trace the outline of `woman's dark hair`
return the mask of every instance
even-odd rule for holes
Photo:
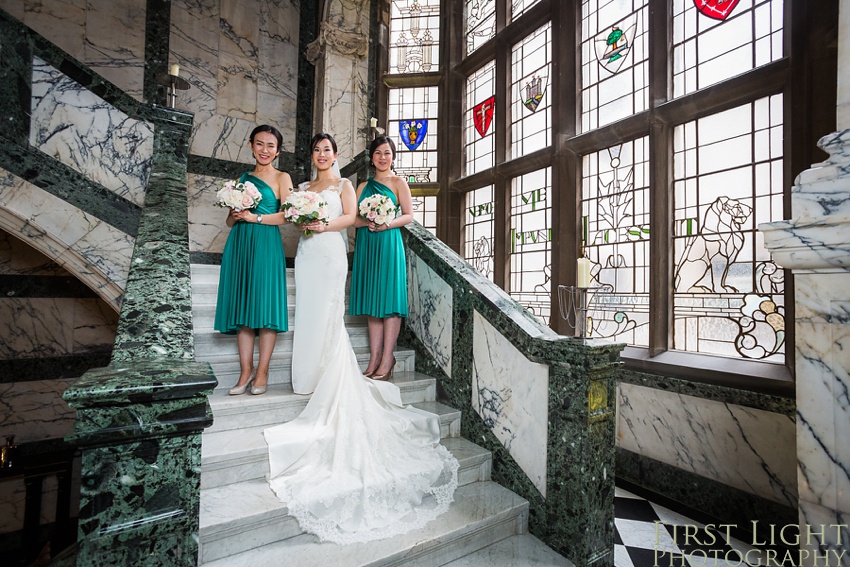
[[[311,152],[314,150],[318,143],[319,143],[323,140],[328,140],[331,144],[333,150],[335,154],[338,153],[337,145],[335,140],[330,134],[326,133],[318,133],[311,138],[310,146]]]
[[[390,147],[392,154],[393,161],[396,156],[396,149],[395,145],[393,141],[390,137],[386,136],[379,136],[374,139],[370,144],[369,153],[370,159],[378,147],[386,143],[388,143]]]
[[[278,129],[271,125],[263,124],[265,125],[260,125],[254,128],[251,133],[249,139],[252,144],[256,135],[263,132],[270,133],[275,136],[278,144],[278,151],[280,151],[282,147],[283,141],[282,135]]]

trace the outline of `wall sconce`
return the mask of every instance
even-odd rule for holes
[[[172,109],[176,107],[177,95],[177,90],[188,90],[191,86],[189,82],[179,76],[180,66],[177,64],[171,64],[169,68],[168,74],[160,74],[155,81],[159,84],[167,87],[167,95],[168,99],[167,106]]]

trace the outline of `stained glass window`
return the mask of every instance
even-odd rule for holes
[[[783,57],[783,0],[751,0],[739,2],[714,0],[673,0],[673,72],[674,96],[678,97],[716,83]]]
[[[466,193],[466,205],[464,215],[465,222],[464,231],[464,257],[479,273],[492,281],[494,266],[494,218],[495,214],[494,199],[494,187],[491,185]]]
[[[495,36],[495,0],[465,0],[465,18],[466,54],[469,54]]]
[[[428,195],[418,195],[414,193],[412,197],[413,213],[414,219],[433,234],[436,235],[437,217],[436,206],[437,208],[437,200],[436,196]]]
[[[551,306],[551,244],[554,238],[551,222],[551,168],[547,168],[511,179],[511,213],[509,242],[510,266],[510,294],[546,324],[549,322]]]
[[[608,284],[613,287],[613,293],[596,293],[588,311],[588,337],[608,337],[633,345],[648,346],[649,300],[649,241],[650,235],[648,138],[644,137],[634,141],[623,143],[583,157],[582,202],[583,237],[585,254],[592,262],[592,287]]]
[[[647,30],[648,14],[646,0],[582,0],[581,47],[581,131],[585,132],[612,123],[648,108],[648,35]]]
[[[393,0],[391,10],[389,63],[389,73],[416,73],[437,71],[439,62],[440,0]]]
[[[467,81],[465,121],[465,133],[466,175],[470,175],[494,166],[494,138],[495,126],[493,122],[495,107],[495,62],[490,62],[471,75]]]
[[[511,0],[510,17],[511,21],[515,20],[531,7],[539,2],[539,0]]]
[[[736,108],[677,126],[674,132],[674,348],[682,350],[783,362],[785,329],[783,271],[773,263],[763,244],[762,234],[756,230],[757,224],[783,219],[783,96],[773,95]]]
[[[397,149],[395,168],[397,174],[406,178],[409,183],[437,182],[438,87],[397,88],[389,90],[389,106],[388,110],[389,128],[388,135],[392,137]]]
[[[551,145],[551,94],[548,90],[551,66],[551,24],[547,23],[515,46],[512,51],[512,75],[515,79],[511,87],[512,113],[511,136],[511,157],[515,158],[545,147]]]

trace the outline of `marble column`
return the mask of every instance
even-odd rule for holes
[[[792,190],[792,219],[759,225],[776,264],[794,271],[795,282],[797,478],[799,495],[800,565],[850,565],[850,555],[847,551],[850,540],[850,402],[850,0],[840,0],[839,28],[837,132],[824,136],[817,144],[831,156],[827,161],[814,165],[799,175]]]

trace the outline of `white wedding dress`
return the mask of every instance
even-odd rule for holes
[[[300,237],[295,264],[296,296],[292,372],[293,391],[313,395],[299,418],[263,431],[269,450],[270,469],[269,484],[304,530],[318,536],[321,540],[344,544],[369,541],[403,533],[419,527],[444,512],[452,501],[457,484],[458,462],[441,444],[438,417],[430,413],[402,405],[399,389],[393,384],[363,377],[344,325],[344,293],[348,267],[346,255],[347,244],[341,232],[324,232]],[[321,192],[333,218],[342,215],[341,197],[336,187]]]

